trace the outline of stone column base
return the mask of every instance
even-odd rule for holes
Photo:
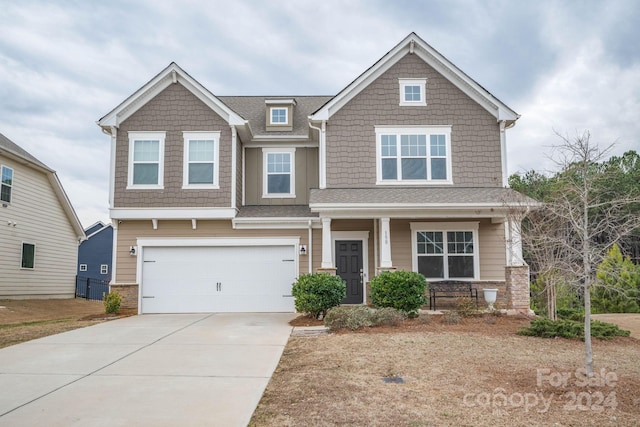
[[[335,276],[336,274],[337,268],[335,267],[330,267],[324,268],[320,267],[322,268],[317,268],[316,271],[318,273],[324,273],[329,274]]]
[[[507,308],[523,313],[529,314],[530,310],[530,286],[529,267],[525,265],[523,266],[508,266],[505,268],[505,272],[507,299]]]
[[[138,289],[139,287],[137,283],[123,284],[125,283],[120,284],[116,283],[117,284],[110,284],[110,292],[116,292],[122,296],[122,301],[121,308],[132,309],[138,310]]]

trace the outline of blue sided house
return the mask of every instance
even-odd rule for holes
[[[88,238],[79,245],[78,254],[78,268],[77,273],[78,277],[86,278],[97,279],[109,282],[111,278],[112,255],[113,241],[113,228],[111,224],[106,225],[100,221],[85,229],[85,233]]]

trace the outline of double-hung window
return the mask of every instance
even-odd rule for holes
[[[129,165],[128,184],[127,188],[136,189],[163,189],[164,152],[165,132],[129,132]]]
[[[425,90],[426,86],[426,79],[406,79],[403,78],[399,79],[400,95],[400,106],[426,106]]]
[[[428,279],[477,279],[479,275],[478,227],[478,222],[466,222],[462,223],[411,223],[413,254],[413,269],[423,275]]]
[[[219,146],[220,132],[184,132],[184,155],[183,188],[206,189],[215,189],[219,188],[218,175],[219,177]]]
[[[6,166],[1,166],[0,171],[0,175],[1,179],[0,184],[0,201],[3,203],[11,203],[11,199],[13,186],[13,169]]]
[[[436,184],[451,183],[450,127],[427,127],[397,128],[382,126],[376,126],[377,152],[377,184],[417,184],[421,183]]]
[[[100,274],[104,275],[108,274],[108,265],[106,264],[101,264],[100,269]]]
[[[270,148],[263,148],[263,197],[268,198],[295,198],[295,148],[282,149]]]

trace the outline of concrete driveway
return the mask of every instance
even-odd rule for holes
[[[189,426],[246,426],[281,356],[292,329],[288,323],[296,314],[221,313],[216,314],[148,315],[124,318],[0,349],[0,426]]]

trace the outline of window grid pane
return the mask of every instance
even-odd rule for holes
[[[13,170],[10,168],[2,166],[1,183],[5,185],[11,186],[12,184]]]
[[[214,140],[189,140],[189,162],[213,162],[214,158]]]
[[[275,108],[271,109],[271,123],[287,123],[287,117],[286,119],[287,111],[285,108]]]
[[[159,146],[160,144],[158,140],[136,140],[134,143],[134,162],[159,162]]]
[[[267,153],[267,194],[287,194],[291,193],[291,153]]]
[[[404,100],[409,102],[413,101],[417,101],[417,102],[421,101],[420,85],[405,85],[404,88]]]
[[[423,133],[421,134],[386,134],[380,135],[380,167],[382,180],[414,180],[418,181],[447,180],[449,175],[447,163],[447,138],[445,134],[433,134]],[[398,148],[398,139],[400,143]]]
[[[475,258],[472,231],[449,231],[445,232],[435,231],[418,231],[416,235],[418,264],[418,272],[429,278],[474,278],[474,262]]]

